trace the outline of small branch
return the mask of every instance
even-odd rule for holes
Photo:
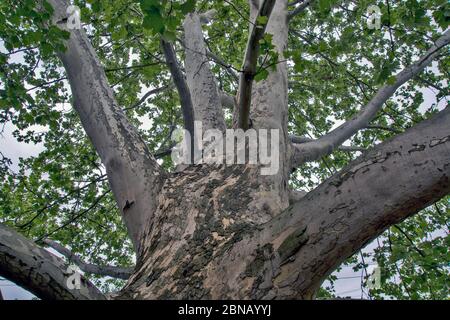
[[[266,29],[267,23],[263,25],[254,25],[250,34],[245,55],[242,71],[240,78],[238,94],[239,99],[238,104],[238,127],[245,130],[249,128],[249,118],[253,81],[257,71],[257,61],[259,53],[260,44],[259,43],[263,37]],[[265,17],[270,18],[272,10],[275,4],[275,0],[264,0],[261,6],[257,17]]]
[[[308,161],[313,161],[332,152],[353,135],[360,130],[367,127],[370,121],[375,117],[377,113],[388,99],[393,95],[398,88],[409,80],[413,78],[422,71],[438,56],[439,50],[446,46],[450,41],[450,30],[444,33],[426,53],[423,57],[413,64],[407,67],[395,77],[395,81],[391,84],[387,84],[380,88],[373,98],[369,102],[357,115],[337,128],[331,131],[317,140],[299,145],[298,153],[299,157],[295,159],[296,164],[302,163]]]
[[[290,135],[289,137],[295,148],[299,145],[305,143],[310,143],[316,141],[316,140],[307,137],[301,136]],[[362,147],[354,146],[343,146],[343,145],[338,147],[338,150],[342,151],[351,152],[362,152],[366,151],[366,149]]]
[[[289,12],[288,17],[288,21],[305,10],[314,0],[303,0],[302,3],[293,10]],[[301,2],[299,1],[295,1],[295,3]]]
[[[62,260],[24,237],[12,229],[4,225],[0,224],[0,275],[10,280],[34,294],[42,299],[59,300],[103,300],[107,298],[88,280],[80,275],[80,281],[73,283],[72,278],[74,274],[68,271],[66,263]],[[79,287],[71,289],[69,285],[79,285]]]
[[[160,87],[149,91],[137,102],[131,106],[123,109],[123,111],[126,111],[137,108],[138,107],[142,104],[152,95],[157,94],[166,90],[170,87],[169,85],[165,85],[165,86]]]
[[[206,53],[206,55],[210,58],[216,63],[224,67],[229,74],[236,82],[239,80],[239,76],[237,72],[234,69],[232,65],[228,64],[222,59],[219,56],[208,50]]]
[[[121,279],[127,280],[131,275],[133,271],[133,268],[120,267],[114,266],[101,266],[84,262],[81,258],[73,253],[68,249],[56,242],[48,239],[46,239],[42,242],[49,247],[52,248],[67,258],[71,262],[77,265],[83,272],[90,273],[103,276],[108,276]]]
[[[365,128],[366,129],[380,130],[389,131],[398,134],[402,132],[402,131],[399,130],[394,128],[381,126],[377,125],[370,125]]]

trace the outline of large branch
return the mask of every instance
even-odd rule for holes
[[[424,121],[396,137],[377,146],[350,164],[344,169],[325,181],[313,191],[302,197],[287,210],[264,225],[257,227],[261,231],[252,230],[238,242],[227,252],[227,261],[222,261],[218,268],[223,279],[228,279],[230,286],[234,285],[231,281],[238,281],[252,288],[252,298],[312,298],[324,279],[347,258],[359,250],[366,244],[378,236],[390,226],[398,223],[425,208],[450,193],[450,107],[428,120]],[[245,278],[246,270],[257,270],[258,280]],[[237,266],[235,261],[242,261],[242,266]]]
[[[240,77],[238,93],[238,119],[237,123],[238,127],[245,130],[249,128],[249,120],[252,91],[253,82],[257,71],[257,63],[259,54],[260,42],[264,35],[266,29],[267,23],[258,26],[256,20],[259,17],[265,17],[269,18],[275,4],[275,0],[264,0],[260,8],[256,19],[254,20],[255,24],[252,28],[250,33],[244,58],[242,70]]]
[[[395,77],[395,83],[382,86],[375,95],[365,107],[353,118],[322,137],[312,142],[302,144],[296,146],[297,150],[294,162],[297,165],[309,161],[313,161],[332,152],[344,142],[360,130],[368,126],[369,122],[374,118],[383,105],[395,92],[399,87],[409,80],[415,77],[439,55],[439,50],[446,46],[450,41],[450,30],[444,33],[426,53],[426,54],[413,64],[407,67]]]
[[[70,33],[70,39],[65,42],[66,50],[58,54],[65,68],[72,91],[74,108],[80,116],[81,122],[94,147],[105,165],[110,185],[134,246],[138,250],[142,230],[156,210],[156,196],[161,186],[164,173],[139,135],[138,131],[128,120],[114,98],[114,94],[109,85],[103,68],[88,38],[83,30],[68,29],[66,23],[68,17],[66,11],[70,1],[62,0],[48,0],[54,9],[53,18],[53,23]]]
[[[194,129],[194,109],[191,94],[184,75],[181,69],[174,49],[171,43],[164,39],[161,39],[161,45],[163,50],[167,65],[170,71],[175,85],[179,94],[181,107],[182,109],[184,123],[184,127],[193,137]]]
[[[208,59],[207,52],[203,36],[200,18],[197,13],[191,13],[186,16],[183,24],[185,33],[184,41],[185,49],[185,66],[187,83],[191,94],[194,111],[195,121],[201,121],[204,130],[213,129],[217,129],[223,131],[226,129],[219,92],[214,74],[212,73]]]
[[[102,300],[107,298],[89,281],[80,275],[79,290],[76,286],[78,283],[71,282],[72,272],[68,271],[67,266],[63,260],[43,249],[5,225],[0,224],[0,275],[12,281],[31,292],[42,299],[73,300]],[[72,284],[75,289],[70,289],[68,284]]]
[[[114,266],[108,266],[106,265],[102,266],[84,262],[79,256],[75,255],[72,251],[68,249],[56,242],[48,239],[42,240],[48,247],[52,248],[67,258],[71,262],[75,264],[84,272],[98,275],[103,276],[107,276],[127,280],[133,272],[133,268],[120,267]]]

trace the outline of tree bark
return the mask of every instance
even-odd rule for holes
[[[59,258],[47,251],[39,247],[32,242],[10,228],[0,224],[0,275],[8,279],[25,288],[37,296],[43,299],[60,300],[102,300],[107,298],[90,282],[80,275],[80,287],[72,289],[68,287],[72,273],[67,271],[68,266]]]
[[[255,298],[260,299],[313,298],[324,279],[342,262],[391,225],[399,222],[438,200],[450,192],[450,109],[447,108],[432,118],[377,146],[350,164],[343,170],[324,182],[316,189],[303,197],[282,213],[263,224],[249,219],[256,214],[245,196],[252,185],[252,170],[249,166],[237,167],[199,167],[175,176],[163,188],[157,218],[146,239],[147,250],[125,288],[116,298],[151,299],[157,298],[186,299],[238,299]],[[188,194],[191,198],[184,203],[177,200]]]
[[[116,102],[114,95],[108,83],[103,67],[83,30],[68,30],[64,22],[67,18],[66,10],[70,2],[63,0],[48,0],[54,9],[53,22],[61,28],[66,28],[70,33],[70,39],[66,41],[66,51],[58,54],[65,68],[71,87],[74,102],[73,106],[79,115],[83,126],[85,130],[106,168],[108,179],[132,241],[136,250],[139,251],[142,235],[142,227],[150,221],[156,205],[155,198],[161,186],[165,174],[158,164],[139,134],[136,128],[132,126]]]
[[[220,96],[215,78],[210,68],[206,47],[204,42],[200,18],[197,13],[189,13],[184,20],[184,26],[185,34],[184,41],[186,58],[185,63],[187,83],[190,90],[194,108],[195,120],[202,122],[203,130],[216,129],[224,132],[226,128],[222,109]]]

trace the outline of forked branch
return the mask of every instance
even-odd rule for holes
[[[367,127],[370,121],[375,117],[377,113],[388,99],[393,95],[398,88],[409,80],[413,78],[427,67],[439,54],[440,50],[450,43],[450,29],[444,33],[426,53],[426,54],[413,64],[407,67],[396,76],[393,83],[382,86],[375,95],[363,109],[354,117],[337,128],[331,131],[318,139],[311,142],[307,142],[296,146],[298,150],[295,162],[296,165],[309,161],[313,161],[318,159],[323,156],[331,153],[349,138],[360,130]]]

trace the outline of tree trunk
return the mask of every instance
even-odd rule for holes
[[[141,246],[145,248],[139,259],[134,273],[123,290],[116,298],[151,299],[161,298],[184,299],[313,298],[324,279],[342,262],[391,225],[399,222],[429,205],[450,192],[450,108],[432,118],[369,151],[288,209],[267,221],[272,213],[264,203],[265,196],[258,197],[254,191],[260,187],[258,168],[249,166],[193,166],[180,173],[173,174],[166,182],[159,197],[159,203],[154,222],[147,228]]]

